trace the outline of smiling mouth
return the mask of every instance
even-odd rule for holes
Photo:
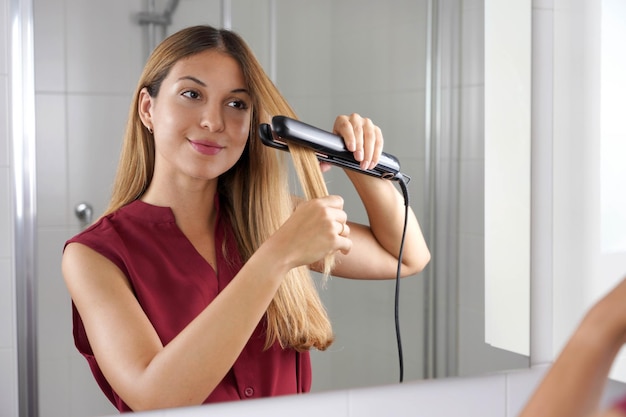
[[[211,155],[209,156],[215,155],[221,152],[224,147],[215,144],[190,140],[189,142],[193,148],[195,150],[200,153],[204,155]]]

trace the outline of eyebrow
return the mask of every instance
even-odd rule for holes
[[[183,76],[178,79],[178,81],[185,80],[190,80],[202,86],[206,87],[206,84],[202,81],[192,76]]]
[[[207,87],[206,83],[192,76],[183,76],[178,79],[178,81],[185,80],[189,80],[194,82],[204,87]],[[244,93],[250,95],[249,91],[245,88],[237,88],[232,90],[231,89],[231,93]]]

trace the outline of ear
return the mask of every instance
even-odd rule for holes
[[[144,125],[147,129],[152,130],[153,128],[152,114],[151,111],[153,103],[152,98],[149,94],[147,88],[143,87],[139,94],[138,107],[138,113],[141,120]]]

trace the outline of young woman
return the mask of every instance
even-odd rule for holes
[[[369,226],[348,222],[341,197],[327,195],[319,165],[313,153],[292,147],[291,152],[306,196],[297,200],[289,194],[288,168],[280,158],[287,154],[261,145],[257,128],[276,114],[295,116],[240,37],[232,32],[199,25],[173,34],[154,50],[143,72],[132,103],[122,153],[110,205],[105,214],[88,229],[66,242],[62,263],[63,273],[73,301],[74,336],[77,349],[85,356],[100,387],[120,411],[161,408],[305,392],[310,389],[311,372],[308,351],[312,348],[323,350],[333,341],[332,329],[309,273],[310,269],[348,278],[382,279],[395,277],[404,217],[404,200],[391,182],[346,170],[368,213]],[[381,130],[368,119],[355,114],[337,117],[333,128],[364,167],[375,167],[384,145]],[[416,274],[429,262],[430,255],[413,212],[409,214],[401,276]]]

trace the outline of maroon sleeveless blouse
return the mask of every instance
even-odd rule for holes
[[[217,274],[197,251],[176,224],[171,208],[154,206],[138,200],[101,219],[65,243],[77,242],[87,246],[109,259],[125,274],[139,302],[165,346],[209,304],[240,270],[242,263],[231,228],[226,220],[219,215],[219,206],[217,197],[218,218],[215,236]],[[309,392],[311,384],[311,366],[308,352],[298,353],[292,349],[282,349],[277,342],[269,349],[264,351],[265,335],[265,319],[261,321],[229,372],[203,403],[210,403]],[[76,347],[86,359],[97,382],[104,393],[119,411],[131,411],[105,379],[92,352],[82,321],[73,304],[73,334]]]

